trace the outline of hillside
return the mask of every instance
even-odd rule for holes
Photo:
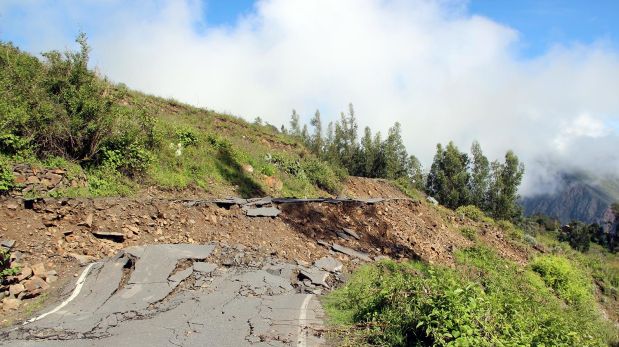
[[[346,175],[337,167],[319,160],[294,137],[281,133],[272,125],[251,124],[237,117],[191,106],[130,90],[121,84],[115,85],[86,69],[89,48],[83,40],[81,52],[45,52],[46,61],[42,61],[7,43],[0,43],[0,162],[6,172],[0,190],[10,187],[14,195],[34,196],[125,196],[129,195],[160,196],[262,196],[266,195],[310,197],[337,194]],[[62,171],[64,182],[81,182],[64,185],[46,181],[41,186],[41,171]],[[17,177],[25,171],[29,173],[17,182],[10,182],[11,168]]]
[[[288,346],[310,334],[304,322],[310,300],[327,311],[324,326],[310,332],[334,345],[570,345],[599,346],[617,342],[619,269],[617,256],[595,245],[586,253],[577,252],[533,220],[525,230],[511,223],[512,209],[502,214],[487,214],[464,198],[444,207],[417,189],[423,186],[409,174],[380,179],[352,177],[337,164],[338,148],[329,162],[309,149],[308,142],[262,122],[249,123],[239,118],[145,94],[111,83],[88,68],[88,45],[80,35],[80,52],[47,52],[41,60],[5,43],[0,44],[0,304],[2,313],[0,340],[29,345],[88,341],[99,346],[141,337],[136,330],[160,342],[151,332],[154,322],[177,322],[179,327],[158,330],[170,343],[192,339],[198,346],[210,337],[206,331],[229,332],[233,321],[242,344],[270,342]],[[536,207],[567,205],[576,213],[595,215],[606,197],[599,188],[576,187],[567,200]],[[393,163],[416,163],[405,151],[396,125],[391,132]],[[70,309],[50,311],[56,315],[29,326],[17,323],[72,298],[78,297]],[[500,171],[514,174],[513,205],[523,169],[510,150]],[[451,142],[445,151],[446,164],[462,163],[463,154]],[[449,187],[452,193],[465,193],[467,179]],[[281,325],[292,331],[283,338],[268,329]],[[440,170],[435,175],[438,183],[452,183]],[[87,284],[81,297],[69,293]],[[199,307],[200,323],[191,321]],[[76,315],[91,321],[83,327]],[[220,301],[211,308],[208,296]]]
[[[526,215],[543,214],[558,219],[563,223],[567,223],[573,220],[578,220],[589,223],[600,222],[604,214],[611,204],[619,201],[619,179],[608,178],[604,180],[594,180],[585,175],[565,174],[562,179],[562,184],[558,190],[550,194],[539,195],[523,198],[522,203]]]

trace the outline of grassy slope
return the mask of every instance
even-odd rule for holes
[[[130,90],[123,85],[115,85],[95,76],[95,86],[99,91],[87,103],[109,100],[112,106],[107,119],[113,119],[111,128],[105,132],[109,142],[103,144],[94,161],[78,163],[62,154],[48,155],[40,142],[16,153],[4,151],[0,145],[0,160],[12,164],[23,163],[52,168],[68,168],[71,175],[87,175],[89,188],[75,188],[53,192],[54,196],[99,196],[134,195],[148,187],[160,194],[203,196],[239,195],[244,197],[270,195],[309,197],[336,194],[345,178],[340,169],[317,159],[296,138],[281,133],[274,127],[251,124],[239,118]],[[47,87],[53,67],[10,45],[0,42],[0,143],[5,136],[16,136],[21,140],[31,141],[45,133],[45,129],[61,129],[73,122],[62,100]],[[146,168],[140,169],[139,174],[120,174],[117,168],[104,167],[105,155],[100,155],[106,146],[114,146],[114,140],[121,149],[127,141],[135,141],[144,155],[150,159]],[[180,157],[175,153],[181,137],[188,134],[195,140],[183,148]],[[122,163],[128,158],[122,153],[117,160]]]
[[[551,233],[540,234],[535,238],[505,224],[505,237],[519,243],[536,244],[546,250],[543,254],[529,246],[524,246],[529,264],[519,264],[501,257],[492,245],[475,240],[475,246],[455,251],[456,261],[453,267],[416,261],[397,263],[389,261],[362,267],[355,272],[348,283],[325,298],[325,305],[332,324],[334,344],[350,346],[372,345],[389,346],[436,345],[474,346],[487,345],[575,345],[600,346],[619,341],[619,294],[619,254],[613,254],[594,244],[587,253],[576,252],[566,243],[558,242]],[[481,216],[488,223],[495,222]]]

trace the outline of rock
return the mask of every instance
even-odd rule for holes
[[[16,210],[18,207],[18,205],[14,203],[9,203],[5,206],[9,209],[12,210]]]
[[[343,267],[342,263],[335,259],[331,257],[324,257],[314,262],[314,266],[322,270],[324,270],[330,272],[339,272],[341,271]]]
[[[301,278],[306,278],[310,280],[312,284],[316,285],[320,285],[328,288],[329,287],[326,281],[330,273],[316,269],[302,269],[299,274]]]
[[[13,298],[6,298],[2,300],[2,306],[4,310],[17,310],[21,304],[21,300]]]
[[[23,284],[26,290],[30,294],[38,295],[40,292],[49,288],[49,286],[42,278],[35,276],[32,277],[32,278],[23,282]]]
[[[46,277],[47,271],[45,268],[45,265],[42,263],[38,263],[34,265],[32,265],[32,270],[35,276],[36,276],[40,277],[44,279]]]
[[[46,282],[50,284],[56,282],[58,280],[58,276],[56,275],[48,275],[46,278]]]
[[[368,262],[372,261],[368,254],[360,252],[334,243],[331,247],[335,251],[354,257]]]
[[[430,196],[427,196],[426,200],[433,205],[439,205],[439,202],[434,198]]]
[[[21,269],[21,273],[17,276],[17,280],[20,282],[25,280],[29,278],[33,275],[33,271],[31,267],[26,266]]]
[[[281,212],[280,210],[274,207],[263,207],[259,208],[255,208],[249,209],[246,211],[246,215],[250,217],[277,217]]]
[[[123,242],[125,238],[125,236],[123,233],[115,232],[97,231],[93,231],[91,232],[95,237],[99,238],[108,239],[117,242]]]
[[[2,240],[4,241],[0,242],[0,247],[7,251],[10,251],[14,246],[16,242],[15,240]]]
[[[17,297],[21,292],[25,291],[25,289],[24,285],[17,283],[19,284],[16,284],[9,286],[9,294],[14,297]]]
[[[94,215],[91,213],[89,213],[86,217],[84,221],[78,224],[79,226],[83,226],[92,227]]]
[[[243,171],[247,173],[253,173],[254,171],[254,170],[253,166],[249,165],[250,164],[246,164],[242,166]]]
[[[351,229],[348,228],[344,228],[342,231],[348,235],[352,236],[353,237],[358,240],[360,239],[360,237],[356,232]]]
[[[199,272],[203,274],[208,274],[212,272],[217,269],[217,265],[212,263],[202,262],[195,262],[193,265],[193,270],[197,272]]]
[[[48,173],[46,176],[50,183],[49,185],[51,186],[55,186],[59,184],[62,180],[62,176],[57,174],[52,173]]]

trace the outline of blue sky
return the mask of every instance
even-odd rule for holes
[[[484,16],[518,31],[520,35],[517,52],[525,58],[539,56],[555,45],[568,45],[576,43],[587,43],[599,42],[616,46],[619,41],[619,0],[470,0],[466,6],[468,14]],[[202,0],[202,22],[194,22],[194,29],[200,34],[210,27],[219,26],[233,27],[242,16],[252,13],[255,9],[255,0]],[[3,26],[0,36],[3,40],[9,40],[24,48],[31,47],[33,38]],[[72,20],[67,16],[62,26],[56,29],[66,35],[71,35],[78,30],[94,31],[89,24]],[[27,16],[16,1],[17,6],[8,6],[9,12],[0,13],[0,19],[8,17],[15,19]],[[92,12],[98,12],[99,6],[91,4],[82,6],[92,8]]]
[[[519,51],[524,57],[532,57],[542,54],[554,45],[560,44],[567,45],[575,43],[589,43],[599,41],[616,45],[619,40],[619,0],[470,0],[468,7],[468,13],[485,16],[516,29],[521,35]],[[207,0],[204,15],[209,25],[234,25],[240,15],[244,15],[253,11],[254,0]]]

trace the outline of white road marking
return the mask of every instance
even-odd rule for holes
[[[297,347],[306,347],[307,345],[308,331],[306,322],[307,320],[307,314],[308,306],[313,296],[314,295],[308,294],[304,300],[300,308],[299,319],[299,329],[298,334]]]
[[[71,295],[58,306],[52,310],[37,317],[27,320],[22,324],[25,325],[41,319],[47,316],[60,310],[79,295],[85,282],[86,277],[93,265],[97,264],[96,262],[88,265],[81,274]]]

